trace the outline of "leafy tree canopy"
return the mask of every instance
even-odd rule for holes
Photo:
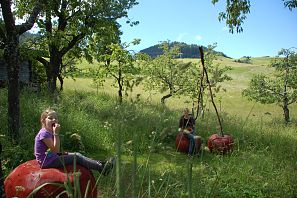
[[[233,33],[235,32],[239,33],[243,31],[242,24],[243,26],[244,21],[247,17],[247,16],[250,12],[250,6],[251,8],[250,0],[227,0],[226,3],[226,7],[225,11],[219,13],[219,21],[225,21],[227,26],[229,27],[229,32]],[[281,0],[284,2],[284,6],[292,10],[292,9],[297,7],[297,0]],[[215,4],[219,2],[221,0],[212,0],[212,3]]]
[[[265,104],[270,104],[275,103],[283,108],[286,123],[289,122],[289,111],[288,106],[293,103],[297,103],[297,53],[291,49],[282,49],[279,53],[279,57],[275,58],[271,65],[275,69],[274,73],[269,75],[259,74],[254,76],[251,80],[248,88],[243,91],[243,95],[252,100]]]

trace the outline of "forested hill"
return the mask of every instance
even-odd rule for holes
[[[195,44],[188,44],[181,42],[172,42],[168,45],[171,47],[175,45],[177,45],[179,46],[181,51],[180,58],[200,58],[199,46]],[[152,57],[156,57],[164,53],[161,47],[160,48],[161,44],[157,44],[157,45],[152,46],[142,50],[139,52],[145,53],[151,56]],[[219,55],[224,57],[229,58],[231,58],[221,52],[215,52]],[[205,51],[207,51],[207,47],[203,47]]]

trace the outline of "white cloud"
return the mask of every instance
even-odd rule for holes
[[[204,38],[200,35],[196,35],[195,38],[195,40],[199,41],[203,39]]]

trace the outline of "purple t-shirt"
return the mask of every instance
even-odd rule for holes
[[[58,158],[58,155],[54,152],[52,152],[48,151],[48,147],[47,146],[42,140],[48,138],[54,138],[53,134],[47,131],[45,130],[47,129],[42,128],[38,133],[35,138],[34,154],[36,158],[36,159],[41,167],[45,167],[53,161]]]

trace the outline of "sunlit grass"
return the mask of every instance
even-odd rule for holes
[[[238,116],[245,119],[251,112],[249,119],[259,119],[272,120],[282,115],[282,108],[274,104],[269,105],[265,105],[249,101],[241,95],[242,91],[248,87],[248,84],[252,76],[261,73],[266,73],[273,70],[268,66],[272,58],[266,57],[252,58],[252,64],[246,64],[234,62],[234,59],[220,57],[215,61],[224,66],[231,66],[232,70],[227,73],[232,77],[232,80],[227,82],[222,83],[222,87],[228,91],[226,92],[222,92],[217,95],[221,98],[216,98],[216,106],[223,112],[225,112],[231,115]],[[105,93],[115,97],[117,97],[117,88],[111,85],[115,82],[111,79],[107,79],[103,87],[96,86],[90,78],[78,78],[74,81],[70,79],[65,79],[65,90],[87,91],[91,91],[95,93]],[[127,101],[131,100],[135,101],[138,94],[142,100],[150,102],[158,106],[163,95],[159,93],[145,91],[143,86],[141,85],[134,88],[133,93],[127,93],[130,95],[126,99]],[[180,110],[186,107],[192,108],[193,104],[191,99],[180,96],[182,97],[172,97],[166,100],[166,106],[173,110]],[[294,119],[297,115],[297,105],[293,103],[290,107],[291,117]],[[189,62],[200,62],[200,59],[181,59],[182,61]],[[206,108],[213,112],[213,108],[209,100]],[[92,66],[85,61],[81,67]],[[197,104],[193,103],[196,107]]]

